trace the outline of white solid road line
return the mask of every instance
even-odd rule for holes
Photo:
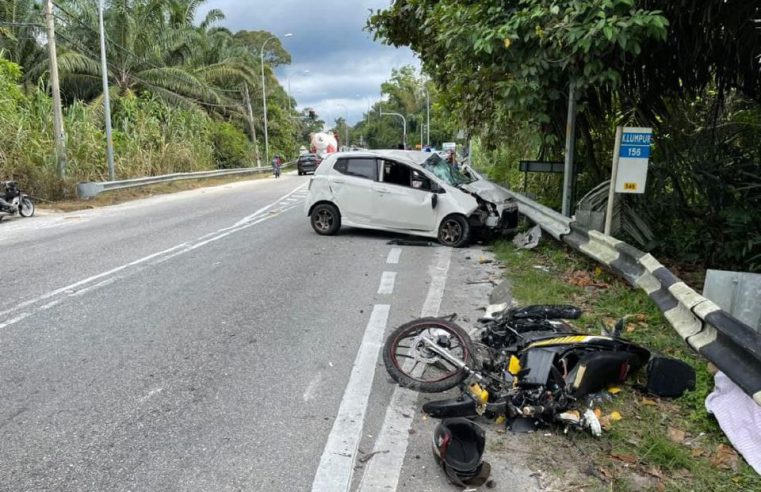
[[[312,492],[337,492],[348,491],[351,484],[356,455],[361,437],[367,407],[380,349],[389,314],[390,305],[380,304],[374,306],[359,349],[332,428],[318,466],[312,486]]]
[[[295,207],[280,210],[276,213],[265,213],[280,200],[298,191],[305,186],[303,184],[282,197],[241,220],[232,226],[226,227],[205,235],[193,241],[185,242],[111,269],[49,292],[34,298],[24,301],[13,307],[0,312],[1,317],[24,310],[22,314],[0,323],[0,329],[16,323],[34,314],[52,308],[66,298],[81,295],[89,291],[104,287],[112,283],[117,279],[126,277],[140,271],[149,265],[155,265],[174,257],[181,255],[267,220]],[[34,305],[48,300],[46,304],[38,306]]]
[[[402,248],[398,247],[394,247],[389,251],[386,262],[388,264],[398,264],[402,250]]]
[[[377,452],[367,466],[359,487],[359,491],[396,491],[407,448],[410,428],[415,414],[419,393],[397,386],[394,390],[380,431],[373,450]],[[437,316],[443,296],[451,258],[451,248],[437,248],[435,262],[430,268],[431,281],[428,292],[421,311],[421,317]]]
[[[382,274],[379,286],[377,293],[380,294],[389,295],[393,293],[395,282],[396,277],[397,273],[384,271]]]

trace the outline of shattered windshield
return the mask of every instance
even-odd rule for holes
[[[423,168],[432,172],[433,174],[446,183],[452,186],[457,186],[470,183],[476,180],[464,175],[460,170],[455,168],[439,155],[433,153],[422,165]]]

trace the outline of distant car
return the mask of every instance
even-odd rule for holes
[[[506,189],[486,180],[468,167],[458,171],[437,154],[415,151],[393,150],[380,150],[329,154],[310,181],[305,210],[314,230],[320,235],[333,235],[343,225],[437,238],[444,246],[459,247],[466,245],[474,233],[510,232],[517,226],[518,207]]]
[[[297,165],[298,175],[303,175],[309,172],[314,173],[320,164],[322,160],[318,155],[314,154],[305,154],[300,156],[297,161]]]

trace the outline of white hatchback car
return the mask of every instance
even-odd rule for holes
[[[465,246],[474,233],[508,232],[517,226],[517,205],[505,189],[482,178],[479,174],[468,168],[461,172],[453,167],[437,154],[415,151],[393,150],[334,153],[327,157],[317,169],[309,184],[309,191],[305,210],[315,231],[323,236],[335,234],[341,225],[410,234],[438,239],[444,245],[455,247]]]

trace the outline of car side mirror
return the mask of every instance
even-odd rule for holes
[[[437,194],[441,194],[446,193],[445,189],[439,185],[439,184],[434,181],[431,181],[431,185],[430,190],[433,193]]]

